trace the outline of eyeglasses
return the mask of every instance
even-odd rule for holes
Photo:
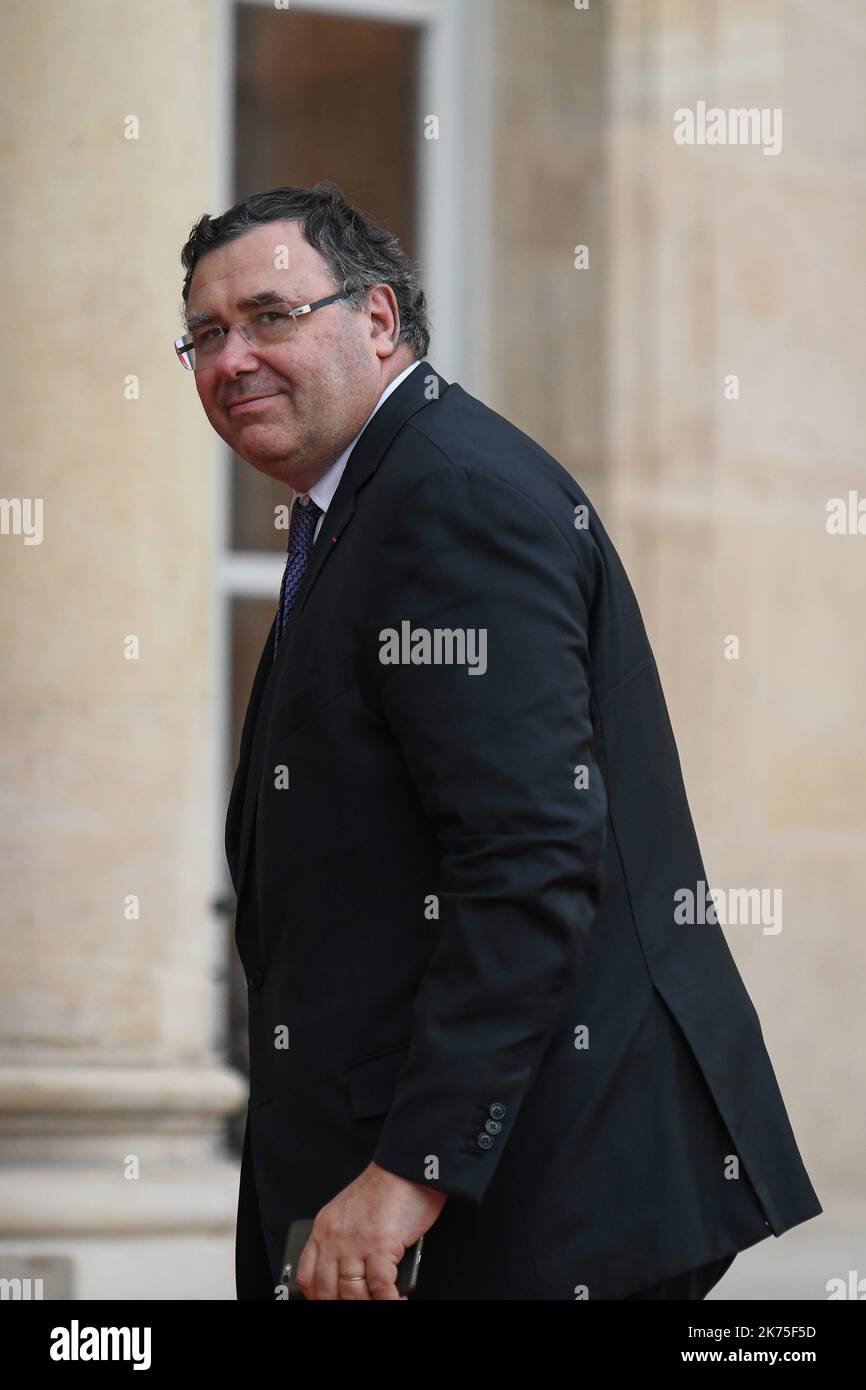
[[[248,318],[224,328],[215,324],[203,324],[175,340],[175,350],[180,361],[186,369],[198,372],[213,366],[222,352],[232,327],[237,327],[250,345],[255,348],[271,347],[284,342],[295,333],[298,319],[338,300],[349,297],[349,291],[342,291],[298,307],[264,307]]]

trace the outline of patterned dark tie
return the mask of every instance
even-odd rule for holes
[[[317,521],[323,510],[309,497],[305,506],[297,496],[293,505],[290,522],[286,562],[281,586],[275,637],[275,654],[302,580],[312,549]]]

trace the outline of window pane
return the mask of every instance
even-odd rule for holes
[[[278,594],[272,599],[252,599],[236,597],[231,602],[231,655],[230,760],[229,777],[233,777],[238,758],[243,721],[260,655],[276,611]],[[227,792],[232,788],[230,780]]]
[[[325,177],[338,183],[347,196],[393,230],[408,253],[415,256],[416,150],[420,138],[417,93],[418,38],[413,26],[271,9],[263,5],[243,4],[235,7],[237,67],[234,165],[236,198],[281,185],[308,186]],[[291,492],[234,455],[233,466],[231,544],[237,550],[284,551],[286,534],[273,528],[274,507],[291,499]]]

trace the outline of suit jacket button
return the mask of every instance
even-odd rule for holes
[[[502,1127],[499,1121],[492,1119],[487,1119],[485,1122],[485,1129],[489,1134],[494,1135],[498,1134],[501,1130]]]
[[[496,1121],[503,1119],[506,1113],[506,1108],[504,1104],[497,1102],[495,1102],[490,1105],[488,1114]]]
[[[487,1150],[491,1148],[495,1142],[493,1137],[488,1133],[480,1133],[477,1137],[477,1146],[483,1150]]]

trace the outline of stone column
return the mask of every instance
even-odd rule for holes
[[[245,1103],[245,1085],[221,1060],[225,930],[208,905],[221,884],[213,834],[221,813],[213,706],[213,443],[193,386],[172,357],[180,296],[179,249],[194,218],[214,204],[214,7],[206,0],[186,0],[155,24],[152,7],[111,0],[10,0],[4,11],[3,131],[3,238],[7,260],[2,405],[4,430],[3,631],[4,924],[0,984],[0,1274],[44,1278],[44,1295],[103,1298],[234,1298],[233,1249],[238,1170],[223,1141],[224,1118]]]
[[[827,501],[856,489],[866,498],[862,231],[866,202],[862,173],[866,128],[858,84],[866,52],[866,32],[859,0],[837,0],[819,8],[770,0],[623,0],[610,8],[610,426],[611,522],[645,616],[661,671],[708,875],[717,888],[781,890],[781,931],[770,935],[760,924],[730,923],[724,931],[756,1006],[803,1158],[827,1212],[850,1199],[862,1231],[864,1112],[854,1104],[866,1030],[850,964],[862,954],[860,923],[863,889],[862,709],[866,692],[866,658],[861,640],[864,536],[827,534]],[[708,108],[767,111],[767,144],[676,144],[675,112]],[[824,1278],[848,1272],[814,1260],[811,1297],[824,1297]],[[795,1239],[823,1240],[820,1222]]]

